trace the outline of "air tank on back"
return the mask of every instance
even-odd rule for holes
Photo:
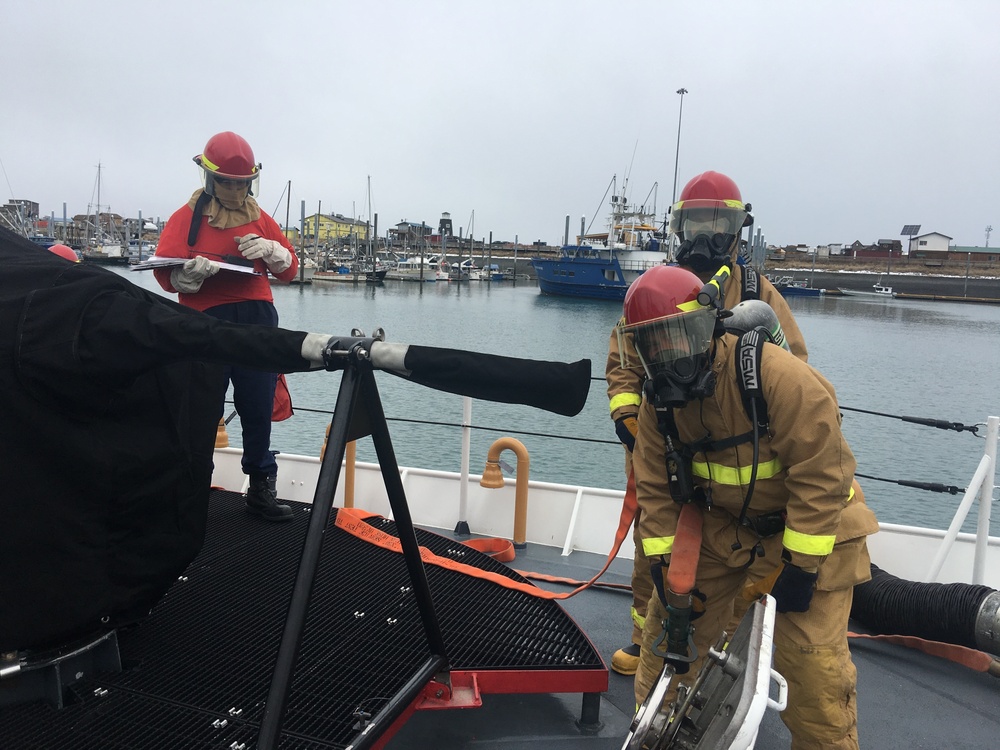
[[[767,303],[761,300],[744,300],[732,308],[732,316],[725,319],[724,323],[728,332],[739,334],[757,328],[762,328],[768,337],[770,341],[790,351],[779,321],[775,312]]]

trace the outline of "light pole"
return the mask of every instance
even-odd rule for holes
[[[679,159],[679,149],[683,107],[683,97],[689,91],[682,87],[675,92],[680,96],[680,100],[675,158],[675,165],[671,206],[671,210],[676,201],[676,195],[678,171]],[[675,235],[671,233],[669,243],[668,260],[673,260],[673,252]]]
[[[969,277],[970,273],[971,251],[967,252],[967,260],[964,297],[967,297],[967,290]],[[989,238],[992,231],[993,230],[992,225],[988,225],[985,229],[986,244],[985,245],[987,250],[989,246]]]

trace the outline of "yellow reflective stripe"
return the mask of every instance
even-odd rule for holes
[[[728,467],[720,464],[692,461],[692,469],[695,476],[705,479],[709,479],[723,485],[740,486],[749,484],[752,467]],[[783,467],[779,459],[775,458],[769,461],[758,464],[757,479],[767,479],[775,476],[782,471]]]
[[[853,485],[850,490],[848,499],[848,503],[853,499],[855,495],[855,491]]]
[[[695,299],[690,301],[677,304],[677,309],[683,312],[688,312],[698,310],[703,308],[704,306]]]
[[[641,397],[639,394],[631,393],[622,393],[616,395],[609,400],[609,408],[612,413],[619,408],[629,405],[633,405],[637,406],[641,404]]]
[[[718,202],[724,203],[728,208],[744,209],[745,207],[743,203],[739,200],[733,199],[725,199]],[[678,201],[673,206],[671,212],[673,212],[682,209],[686,201]],[[707,199],[690,199],[694,201],[704,201]]]
[[[672,546],[674,541],[674,535],[667,537],[663,537],[643,539],[642,543],[644,555],[648,557],[670,554],[672,550]]]
[[[790,551],[815,556],[827,556],[833,551],[836,535],[810,535],[797,532],[786,526],[783,535],[783,546]]]
[[[633,605],[631,609],[631,616],[634,623],[641,630],[644,626],[645,620],[645,616],[639,614]]]

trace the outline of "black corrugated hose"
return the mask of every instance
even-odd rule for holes
[[[987,586],[957,583],[926,583],[903,580],[871,564],[872,581],[855,586],[851,618],[871,630],[883,634],[908,635],[978,649],[975,630],[977,616],[984,601],[995,590]]]

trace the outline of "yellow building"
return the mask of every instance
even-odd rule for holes
[[[315,214],[304,218],[304,233],[306,242],[318,241],[325,244],[334,244],[351,239],[352,235],[356,235],[358,242],[367,242],[370,228],[367,222],[353,219],[337,214]]]

